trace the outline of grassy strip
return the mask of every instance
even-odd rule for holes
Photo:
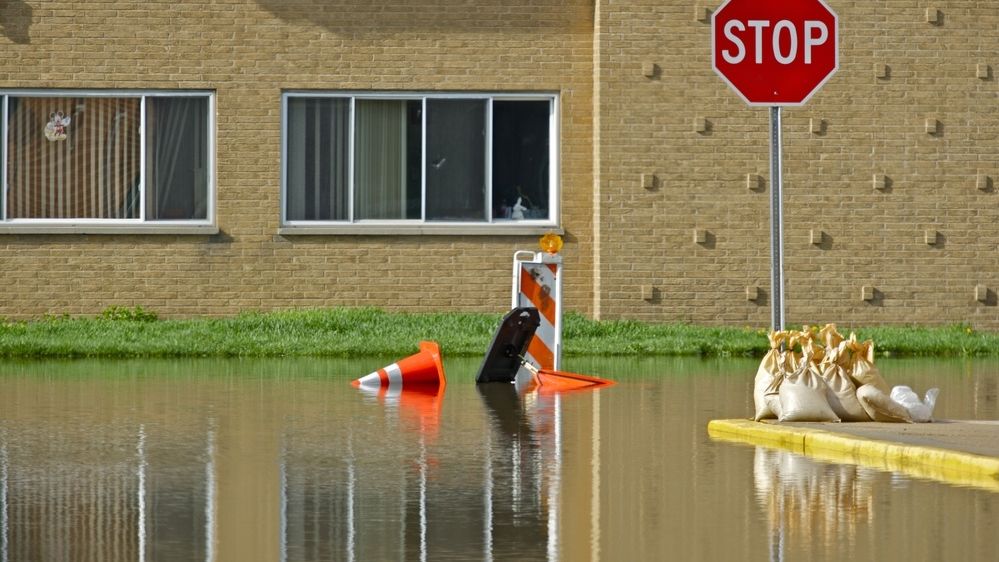
[[[436,340],[447,356],[477,356],[484,353],[499,322],[501,314],[457,313],[423,314],[387,313],[376,308],[303,310],[268,313],[245,313],[235,317],[188,320],[155,320],[155,313],[119,311],[96,318],[50,318],[33,322],[0,322],[0,358],[76,357],[165,357],[230,356],[255,357],[306,356],[405,356],[415,351],[418,340]],[[762,356],[769,346],[764,329],[703,327],[681,324],[649,324],[631,321],[594,321],[577,314],[566,315],[563,336],[565,355]],[[976,332],[965,325],[937,328],[885,327],[857,331],[860,338],[875,340],[879,356],[999,356],[999,333]]]

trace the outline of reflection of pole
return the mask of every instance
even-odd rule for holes
[[[591,560],[596,561],[600,559],[600,391],[596,389],[593,393],[592,455],[591,462],[591,530],[590,534],[591,542],[590,546]]]
[[[8,453],[6,445],[6,438],[0,448],[0,505],[2,521],[2,539],[3,541],[1,554],[2,556],[2,562],[8,562],[9,529],[8,518]]]
[[[770,150],[771,160],[770,165],[771,203],[770,215],[771,223],[771,255],[772,277],[771,282],[772,304],[772,330],[777,331],[783,330],[785,322],[784,312],[783,247],[782,171],[782,159],[781,106],[771,106],[770,111],[770,135],[771,145]]]
[[[427,562],[427,467],[425,438],[421,432],[420,439],[420,463],[419,461],[420,472],[420,562]]]
[[[777,494],[777,515],[778,519],[777,524],[773,526],[771,534],[770,551],[770,560],[773,562],[783,562],[784,518],[784,499],[782,491],[779,490],[780,483],[779,478],[775,482],[773,494]]]
[[[288,485],[286,459],[287,453],[285,439],[282,439],[279,469],[279,484],[280,488],[279,507],[279,558],[280,562],[287,562],[287,518],[288,502],[287,491]]]
[[[491,432],[486,430],[485,435],[485,445],[484,496],[484,507],[485,511],[484,524],[484,543],[483,562],[492,562],[493,536],[493,513],[492,496],[493,492],[492,471],[492,461]]]
[[[145,440],[144,425],[139,424],[139,429],[137,447],[137,454],[139,462],[137,471],[138,481],[137,499],[138,509],[138,561],[145,562],[146,527],[145,506],[146,495],[145,484],[145,476],[147,463],[145,455]]]
[[[558,503],[560,496],[561,452],[561,425],[560,396],[555,394],[554,401],[554,460],[550,474],[550,479],[548,503],[548,533],[547,558],[550,562],[558,560],[558,534],[559,530],[558,519],[559,514]]]
[[[521,493],[521,463],[520,440],[513,440],[510,447],[511,461],[511,483],[512,501],[514,510],[519,511],[520,507]],[[538,470],[537,474],[541,474]]]
[[[210,420],[206,446],[208,462],[206,464],[206,481],[205,532],[206,537],[205,554],[206,562],[215,562],[215,535],[216,529],[215,518],[217,494],[215,467],[215,441],[214,420]]]
[[[354,463],[354,457],[352,445],[352,433],[348,435],[347,452],[348,456],[347,461],[347,543],[347,562],[353,562],[355,559],[355,544],[356,536],[354,514],[355,485],[356,477]]]

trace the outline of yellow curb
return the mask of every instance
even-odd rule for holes
[[[856,464],[959,485],[999,491],[999,458],[978,455],[930,447],[909,445],[869,439],[817,429],[785,426],[739,419],[731,420],[711,420],[708,425],[709,436],[716,439],[780,448],[828,462]]]

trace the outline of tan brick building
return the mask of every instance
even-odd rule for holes
[[[537,235],[555,227],[565,233],[565,307],[602,318],[763,326],[769,323],[769,215],[767,110],[747,107],[710,68],[710,11],[719,4],[676,0],[186,0],[173,3],[15,0],[0,6],[0,94],[3,98],[4,197],[0,209],[0,317],[28,318],[47,313],[94,314],[110,305],[143,306],[169,318],[303,307],[372,306],[408,311],[501,311],[508,303],[512,252],[536,247]],[[992,0],[877,0],[869,2],[827,0],[839,16],[840,69],[806,106],[784,111],[786,299],[788,323],[937,324],[964,322],[999,329],[999,197],[994,186],[999,150],[999,10]]]

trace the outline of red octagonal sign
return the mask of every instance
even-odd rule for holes
[[[829,79],[838,67],[838,49],[837,16],[823,0],[727,0],[712,14],[712,65],[716,72],[750,105],[783,106],[801,105]]]

